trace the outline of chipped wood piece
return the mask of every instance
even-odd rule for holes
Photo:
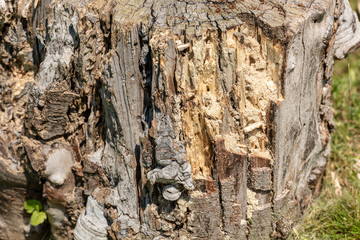
[[[178,52],[179,51],[183,51],[188,48],[190,47],[190,43],[185,43],[187,44],[178,44],[177,47]]]
[[[244,128],[244,132],[247,133],[254,131],[256,129],[260,129],[258,128],[264,129],[264,124],[260,122],[259,123],[255,123],[251,124]]]

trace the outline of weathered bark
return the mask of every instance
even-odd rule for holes
[[[0,0],[0,81],[1,85],[0,180],[0,212],[0,239],[38,239],[44,228],[29,228],[29,216],[22,211],[25,199],[41,199],[46,206],[53,236],[57,239],[164,239],[255,239],[286,238],[319,186],[329,152],[330,131],[333,127],[330,97],[331,79],[334,56],[341,58],[358,47],[360,42],[360,24],[347,3],[339,0],[279,1],[248,0],[242,1],[178,1],[174,0],[116,1]]]

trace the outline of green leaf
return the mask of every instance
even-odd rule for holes
[[[38,225],[43,223],[47,218],[47,216],[45,212],[44,211],[38,212],[39,211],[34,211],[32,214],[30,221],[30,224],[34,226],[38,226]]]
[[[42,209],[42,205],[40,201],[36,200],[29,200],[24,203],[24,209],[28,212],[26,213],[31,213],[35,211],[41,212],[39,211]]]

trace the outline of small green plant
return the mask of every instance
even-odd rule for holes
[[[42,210],[42,205],[40,201],[36,200],[27,200],[24,204],[24,209],[25,209],[27,213],[32,214],[30,220],[30,224],[34,226],[37,226],[43,223],[47,218],[47,216],[44,210]]]

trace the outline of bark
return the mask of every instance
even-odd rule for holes
[[[313,196],[319,190],[320,182],[329,153],[330,133],[333,127],[330,94],[334,56],[341,59],[360,44],[359,23],[347,1],[333,0],[291,1],[181,1],[171,0],[119,1],[0,0],[0,99],[0,180],[0,239],[39,239],[48,226],[31,227],[22,203],[28,199],[41,200],[45,206],[54,239],[263,239],[286,238]]]

